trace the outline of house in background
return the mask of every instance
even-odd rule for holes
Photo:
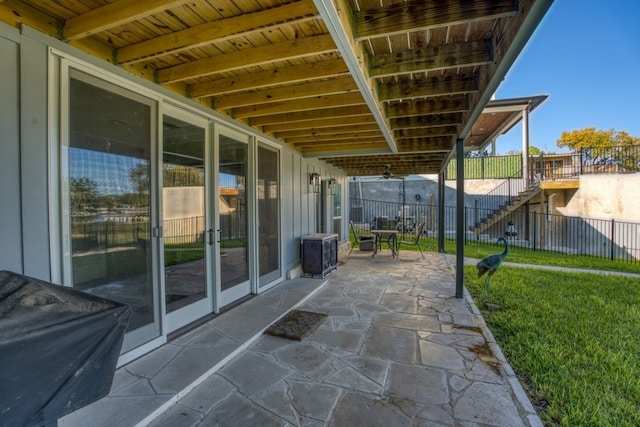
[[[439,174],[444,187],[443,170],[450,159],[485,143],[467,138],[476,120],[552,3],[548,0],[486,0],[439,2],[320,0],[241,2],[193,0],[129,1],[0,1],[0,21],[2,155],[0,161],[1,268],[128,303],[133,311],[119,363],[123,364],[163,344],[186,327],[300,274],[300,240],[316,232],[334,234],[346,246],[348,234],[348,176],[375,175],[386,164],[397,174]],[[462,296],[462,274],[459,270],[456,294]]]

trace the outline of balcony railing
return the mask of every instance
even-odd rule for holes
[[[530,176],[540,181],[549,180],[576,179],[583,174],[607,174],[634,173],[640,171],[640,145],[622,146],[585,149],[575,152],[563,154],[543,154],[535,156],[529,156],[529,168]],[[522,155],[510,155],[508,156],[496,156],[465,158],[464,173],[465,179],[510,179],[523,178],[519,174],[522,169]],[[451,180],[456,179],[456,169],[455,160],[452,160],[446,170],[446,179]]]

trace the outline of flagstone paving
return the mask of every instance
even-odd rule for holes
[[[355,252],[329,277],[326,284],[299,308],[328,314],[327,320],[312,334],[300,342],[263,335],[181,398],[151,422],[151,426],[507,426],[542,426],[541,422],[470,298],[454,298],[455,284],[452,267],[444,255],[427,253],[424,260],[409,252],[402,252],[398,260],[380,254],[374,258]],[[236,315],[233,322],[243,322]],[[174,375],[189,375],[183,371]]]

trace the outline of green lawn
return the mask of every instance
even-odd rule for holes
[[[523,386],[527,389],[545,425],[578,426],[640,426],[640,279],[584,273],[569,273],[545,270],[502,266],[491,279],[491,301],[501,307],[498,311],[488,311],[480,306],[483,317],[509,362],[520,377]],[[465,285],[477,302],[479,294],[484,278],[478,279],[475,266],[465,267]]]
[[[531,249],[511,246],[509,255],[506,261],[526,264],[539,265],[561,266],[565,267],[640,273],[640,262],[634,262],[618,260],[614,261],[608,259],[582,255],[571,255],[563,253],[548,251],[535,251]],[[502,252],[503,245],[495,243],[483,243],[474,241],[465,244],[465,257],[480,259],[493,253]],[[435,238],[421,238],[421,249],[433,252],[437,251],[437,242]],[[456,254],[456,241],[451,239],[445,239],[445,253]],[[400,245],[401,251],[418,249],[414,246]]]

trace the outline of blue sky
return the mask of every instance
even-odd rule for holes
[[[512,98],[536,95],[548,95],[548,99],[530,114],[530,143],[545,151],[567,151],[558,148],[556,142],[562,132],[591,127],[604,130],[613,129],[626,131],[633,136],[640,137],[640,0],[555,0],[553,4],[496,92],[496,99]],[[509,150],[522,150],[522,129],[519,125],[497,140],[497,152],[504,155]]]

